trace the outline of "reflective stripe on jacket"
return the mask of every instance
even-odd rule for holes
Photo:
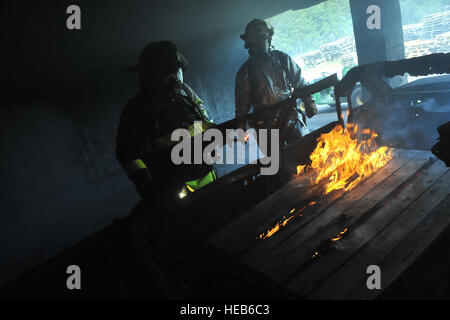
[[[204,131],[212,122],[209,118],[202,101],[188,85],[183,84],[183,89],[180,94],[171,99],[160,92],[148,93],[141,92],[127,104],[121,114],[116,140],[116,157],[130,178],[137,170],[148,169],[153,177],[164,179],[172,174],[166,170],[169,166],[170,156],[164,155],[162,159],[153,159],[159,151],[177,143],[170,140],[172,131],[179,128],[185,128],[195,133],[199,130]],[[195,121],[201,121],[201,127],[194,125]]]

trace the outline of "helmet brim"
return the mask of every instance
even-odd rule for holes
[[[181,52],[177,51],[177,60],[174,64],[175,69],[181,68],[185,72],[188,65],[188,62],[184,55]],[[126,72],[138,72],[140,68],[143,68],[138,64],[134,66],[127,69],[126,68]]]
[[[248,36],[244,34],[240,35],[240,38],[244,41],[249,44],[254,43],[256,43],[260,41],[263,41],[271,39],[273,37],[273,33],[271,32],[264,34],[257,37],[248,37]]]

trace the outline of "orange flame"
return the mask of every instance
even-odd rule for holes
[[[297,168],[297,175],[299,175],[305,171],[306,169],[306,165],[298,165]]]
[[[351,190],[363,180],[371,175],[376,171],[386,165],[388,161],[392,159],[392,149],[384,146],[378,148],[375,140],[378,134],[372,130],[368,129],[358,130],[357,124],[348,124],[345,129],[340,125],[336,126],[331,132],[321,135],[318,139],[318,143],[315,149],[310,156],[312,162],[310,167],[316,170],[317,174],[315,181],[316,184],[322,181],[326,181],[325,194],[327,194],[334,190],[343,189],[346,191]],[[297,166],[298,175],[306,170],[305,166]]]
[[[340,240],[343,236],[348,230],[348,228],[345,228],[344,230],[340,232],[337,236],[331,239],[331,241],[335,242],[336,241]]]
[[[315,204],[317,202],[313,201],[311,201],[306,205],[304,206],[300,209],[294,214],[286,218],[286,216],[283,217],[283,220],[277,222],[275,226],[269,230],[261,234],[256,238],[259,239],[265,239],[271,236],[280,230],[280,228],[285,227],[289,221],[298,216],[302,216],[302,214],[301,214],[306,208],[311,206]],[[293,208],[290,212],[291,215],[295,210],[295,208]]]

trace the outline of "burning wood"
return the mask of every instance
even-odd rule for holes
[[[335,242],[340,240],[343,236],[348,230],[348,228],[345,228],[344,230],[339,233],[336,237],[332,238],[331,237],[331,241]]]
[[[314,201],[310,201],[309,203],[301,208],[295,213],[295,208],[294,208],[289,212],[290,216],[288,217],[284,216],[283,219],[278,222],[277,222],[275,226],[269,230],[261,234],[256,238],[259,239],[265,239],[271,236],[280,230],[280,228],[285,227],[290,220],[298,216],[302,216],[302,212],[308,207],[313,206],[316,202]]]
[[[316,199],[328,194],[334,190],[341,190],[344,192],[352,189],[362,181],[387,164],[392,157],[392,149],[384,146],[378,148],[376,141],[377,133],[370,129],[359,129],[357,125],[349,123],[345,129],[340,125],[336,126],[331,132],[321,135],[318,139],[318,143],[315,149],[310,156],[312,162],[310,166],[302,165],[297,166],[297,176],[308,170],[314,169],[310,189],[306,192],[311,193],[308,199]],[[265,239],[270,237],[284,227],[295,218],[302,215],[305,209],[314,205],[317,201],[311,201],[297,210],[293,209],[270,229],[257,237],[257,239]],[[330,240],[333,242],[340,240],[347,231],[347,228]],[[320,253],[315,252],[314,257]]]
[[[340,125],[336,126],[331,132],[321,135],[318,139],[318,143],[315,149],[310,156],[311,162],[311,166],[297,166],[297,173],[299,174],[311,168],[315,170],[316,177],[312,183],[320,189],[324,189],[325,196],[334,190],[340,190],[347,191],[352,189],[362,181],[370,176],[388,163],[392,158],[392,149],[385,146],[378,147],[376,141],[378,134],[372,130],[365,128],[360,130],[356,124],[348,124],[345,129]],[[318,248],[315,248],[311,258],[316,260],[320,253],[329,249],[332,244],[342,239],[349,229],[348,225],[336,235],[321,242]]]
[[[345,129],[340,125],[336,126],[331,132],[321,135],[318,139],[318,143],[315,149],[310,156],[312,162],[310,166],[297,166],[297,173],[299,174],[311,168],[315,169],[317,176],[314,183],[325,182],[325,195],[334,190],[344,189],[346,191],[351,190],[364,179],[370,176],[375,172],[386,165],[388,161],[392,159],[392,149],[385,146],[378,147],[376,141],[377,133],[370,129],[364,129],[360,130],[356,124],[348,124]]]

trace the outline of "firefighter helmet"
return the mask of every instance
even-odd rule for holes
[[[254,19],[248,23],[245,29],[245,33],[239,36],[244,42],[245,40],[246,45],[252,43],[272,38],[274,33],[274,29],[270,23],[265,21],[261,19]]]
[[[151,43],[144,48],[140,54],[138,65],[130,69],[129,71],[138,70],[140,76],[143,77],[157,73],[163,74],[172,73],[176,73],[179,68],[185,70],[187,63],[186,58],[180,53],[175,44],[169,41],[161,41],[157,42]]]

